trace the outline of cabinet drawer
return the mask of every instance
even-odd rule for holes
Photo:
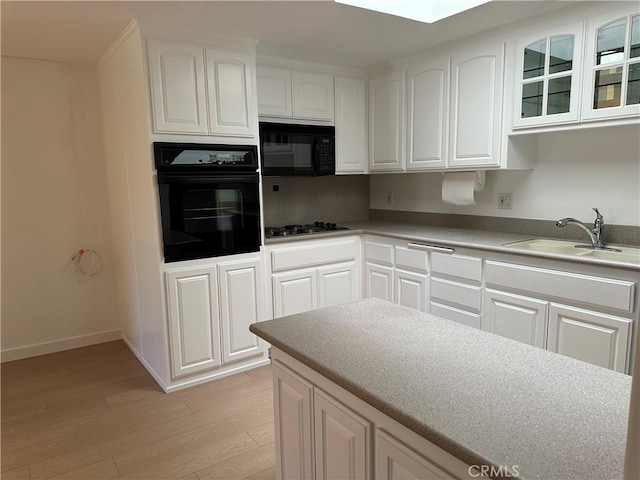
[[[479,329],[481,324],[480,319],[480,315],[476,314],[438,303],[432,302],[430,312],[434,315],[446,319],[471,327]]]
[[[393,266],[394,260],[394,246],[390,244],[379,243],[372,241],[366,241],[365,246],[365,250],[366,260],[376,263]]]
[[[480,283],[482,276],[482,259],[474,257],[465,256],[456,254],[446,254],[434,252],[431,257],[431,268],[432,272],[455,277]]]
[[[481,288],[438,278],[432,278],[431,283],[431,299],[441,301],[447,304],[453,304],[473,311],[480,314],[481,304]]]
[[[428,269],[428,254],[425,252],[416,250],[412,250],[403,246],[395,246],[395,266],[398,268],[417,271],[426,273]]]
[[[574,301],[592,305],[617,309],[629,312],[633,310],[634,300],[634,282],[606,278],[539,268],[493,261],[486,261],[485,276],[487,286],[499,286],[508,289],[534,293],[536,297],[551,297],[560,298],[564,301]]]
[[[355,239],[336,241],[309,244],[300,246],[276,249],[271,252],[272,270],[273,272],[295,268],[299,268],[317,265],[355,260],[357,255],[358,247]]]

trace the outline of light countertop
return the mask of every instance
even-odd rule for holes
[[[272,238],[265,241],[266,245],[313,239],[322,239],[353,234],[365,234],[385,236],[403,240],[426,243],[433,243],[444,246],[473,249],[572,262],[590,265],[595,265],[633,270],[640,272],[640,264],[580,256],[529,250],[505,245],[506,244],[534,238],[534,236],[520,234],[467,229],[438,227],[421,224],[381,221],[362,221],[358,222],[345,222],[340,225],[345,226],[351,230]]]
[[[578,479],[622,478],[631,382],[631,377],[570,358],[377,299],[369,299],[360,302],[317,310],[254,324],[251,331],[428,440],[468,464],[517,465],[521,479]]]

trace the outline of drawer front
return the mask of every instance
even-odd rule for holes
[[[485,278],[487,286],[498,286],[507,289],[533,293],[537,297],[550,297],[561,298],[565,301],[573,301],[598,306],[617,309],[628,312],[633,311],[635,283],[633,282],[539,268],[493,261],[487,261],[485,268]]]
[[[410,249],[404,246],[395,246],[395,266],[399,268],[421,272],[428,272],[428,255],[426,252]]]
[[[482,259],[478,258],[454,254],[446,254],[433,252],[431,258],[431,268],[432,272],[455,277],[475,282],[479,284],[482,278]]]
[[[472,286],[438,278],[431,278],[431,299],[438,303],[442,302],[446,304],[458,306],[464,309],[469,310],[475,313],[480,313],[481,307],[481,287]]]
[[[431,314],[474,328],[480,329],[481,323],[481,318],[479,314],[472,313],[453,307],[433,302],[431,302],[430,309]]]
[[[367,240],[365,244],[365,250],[366,260],[375,263],[386,265],[393,266],[394,262],[394,247],[392,244],[388,244]]]
[[[274,249],[271,253],[272,269],[273,272],[297,268],[301,268],[318,265],[348,261],[352,261],[356,259],[358,250],[356,239],[349,239],[318,243],[314,243],[300,246]]]

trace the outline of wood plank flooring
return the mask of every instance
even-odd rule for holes
[[[6,480],[25,480],[63,479],[94,480],[124,479],[137,480],[175,479],[188,480],[221,479],[275,479],[275,461],[271,367],[267,366],[169,394],[162,391],[122,341],[118,341],[2,364],[1,370],[1,479]]]

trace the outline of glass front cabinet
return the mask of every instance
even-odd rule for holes
[[[513,124],[515,128],[577,122],[579,118],[579,102],[582,77],[582,59],[583,21],[560,28],[547,30],[544,34],[533,34],[521,37],[517,42],[516,93]]]
[[[636,6],[635,13],[622,12],[611,13],[587,19],[587,36],[585,52],[585,79],[590,82],[585,89],[582,108],[582,120],[593,120],[640,115],[640,15]]]

